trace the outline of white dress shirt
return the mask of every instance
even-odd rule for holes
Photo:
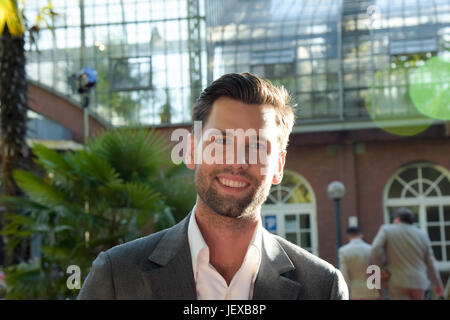
[[[253,287],[258,273],[261,260],[262,232],[261,218],[259,221],[255,231],[248,247],[245,257],[241,266],[232,279],[228,287],[226,280],[222,276],[209,262],[209,249],[199,229],[195,216],[195,207],[194,205],[188,227],[188,236],[197,295],[197,299],[202,300],[248,300],[253,298]]]

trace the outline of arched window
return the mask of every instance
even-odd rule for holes
[[[303,177],[296,173],[285,169],[282,182],[278,185],[275,185],[271,188],[270,193],[266,202],[262,208],[263,223],[267,230],[288,240],[317,255],[318,254],[317,243],[316,205],[313,191],[309,184]]]
[[[418,227],[427,232],[430,238],[433,250],[438,266],[440,270],[450,270],[450,174],[448,170],[440,166],[428,163],[416,163],[404,167],[396,171],[391,177],[386,185],[384,192],[384,217],[385,223],[391,223],[395,209],[399,207],[408,207],[412,209],[415,214],[415,222]]]

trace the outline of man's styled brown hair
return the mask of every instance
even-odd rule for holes
[[[242,102],[246,104],[267,105],[272,105],[276,113],[276,123],[280,130],[278,139],[281,150],[287,149],[288,140],[294,124],[295,118],[292,106],[289,105],[290,101],[290,95],[284,87],[278,87],[251,73],[230,73],[222,76],[205,89],[197,100],[193,110],[193,121],[198,121],[207,122],[214,102],[219,98],[225,96]]]

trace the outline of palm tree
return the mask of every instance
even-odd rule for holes
[[[2,165],[1,169],[3,182],[3,195],[18,195],[20,191],[14,181],[13,176],[13,170],[17,168],[24,168],[25,160],[28,153],[26,142],[27,118],[28,103],[27,98],[27,85],[25,69],[25,45],[24,35],[27,30],[23,10],[19,8],[17,0],[0,0],[0,114],[1,132],[0,149]],[[32,40],[39,29],[38,24],[43,21],[48,24],[44,18],[47,14],[53,18],[54,14],[50,0],[48,6],[42,9],[34,25],[29,29]],[[0,262],[4,259],[4,264],[11,264],[13,258],[11,254],[7,254],[2,259],[0,255]],[[0,230],[6,223],[3,213],[0,211]],[[8,241],[3,237],[3,243]],[[0,249],[0,254],[4,251]]]
[[[28,260],[6,268],[7,299],[55,299],[74,298],[79,292],[68,289],[66,285],[67,276],[66,270],[69,265],[78,265],[82,271],[82,277],[86,276],[94,259],[99,253],[114,246],[171,226],[191,209],[195,201],[195,191],[192,183],[193,179],[181,165],[175,166],[171,163],[167,140],[153,131],[131,129],[119,129],[102,133],[82,150],[60,154],[41,145],[34,145],[33,154],[37,157],[36,162],[42,169],[42,173],[38,174],[16,169],[14,176],[20,188],[26,193],[27,197],[3,197],[2,202],[23,213],[9,216],[9,222],[5,229],[10,239],[9,246],[13,247],[25,239],[38,239],[41,249]]]
[[[6,195],[17,195],[19,191],[14,181],[12,174],[13,170],[19,167],[23,167],[23,161],[25,157],[27,120],[27,85],[25,71],[24,28],[17,5],[16,1],[8,1],[2,0],[0,3],[0,111],[1,133],[1,154],[3,185],[3,193]],[[6,224],[4,216],[0,216],[0,228]],[[12,256],[8,255],[4,258],[7,265],[11,263]]]

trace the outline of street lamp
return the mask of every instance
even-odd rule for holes
[[[339,256],[338,251],[342,244],[341,228],[340,207],[340,202],[341,198],[345,195],[345,188],[344,184],[338,181],[334,181],[329,184],[327,189],[328,195],[334,202],[335,213],[336,225],[336,257],[337,267],[339,267]]]

